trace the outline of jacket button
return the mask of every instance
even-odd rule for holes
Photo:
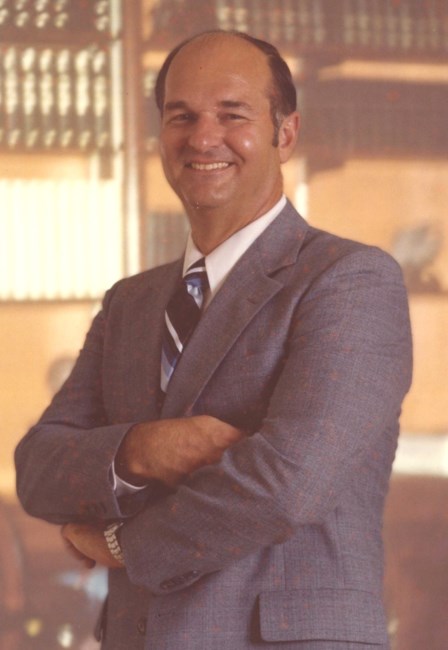
[[[147,620],[145,617],[142,617],[138,620],[137,625],[137,629],[140,635],[144,636],[146,634]]]

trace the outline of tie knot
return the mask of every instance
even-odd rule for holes
[[[203,293],[209,288],[209,284],[205,264],[205,258],[202,258],[197,261],[188,267],[183,279],[187,287],[188,292],[192,295],[194,299],[198,302],[197,297],[202,302]]]

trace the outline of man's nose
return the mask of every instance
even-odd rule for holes
[[[223,128],[215,116],[209,115],[200,115],[191,126],[191,128],[188,140],[190,147],[199,152],[204,152],[221,144],[223,137]]]

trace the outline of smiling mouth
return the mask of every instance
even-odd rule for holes
[[[190,162],[186,166],[194,170],[201,171],[209,171],[220,170],[225,169],[231,166],[231,163],[225,162],[202,163]]]

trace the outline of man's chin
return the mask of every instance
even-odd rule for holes
[[[218,212],[221,210],[225,210],[228,206],[230,202],[222,197],[200,196],[189,196],[187,200],[183,201],[183,204],[188,214],[189,210],[196,212]]]

